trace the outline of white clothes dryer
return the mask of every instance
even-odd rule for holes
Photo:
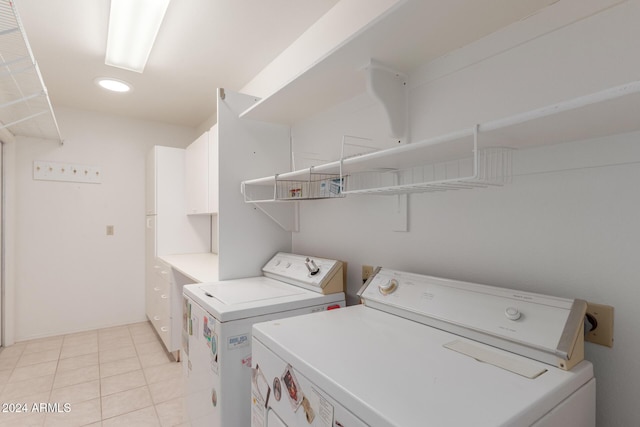
[[[413,427],[434,426],[443,427],[482,426],[595,427],[595,381],[591,363],[583,359],[583,326],[586,302],[383,269],[379,269],[360,291],[363,304],[338,310],[255,324],[253,330],[252,427],[283,427],[304,426],[327,427]]]
[[[187,394],[185,399],[190,425],[194,427],[203,426],[214,427],[250,426],[251,357],[251,327],[253,323],[338,308],[346,305],[343,290],[343,264],[337,261],[291,254],[277,253],[263,268],[263,276],[184,286],[182,363],[187,385]]]

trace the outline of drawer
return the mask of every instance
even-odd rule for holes
[[[172,275],[171,267],[166,263],[158,258],[155,258],[151,268],[156,274],[167,282],[171,282],[171,273]]]
[[[146,294],[145,307],[147,316],[151,319],[156,314],[161,305],[169,306],[169,302],[170,284],[158,277],[154,277],[147,285],[146,290]]]
[[[157,303],[156,311],[149,317],[157,333],[162,340],[166,348],[171,351],[170,345],[171,343],[171,326],[170,307],[167,301],[160,299]]]

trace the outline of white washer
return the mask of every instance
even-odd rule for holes
[[[583,321],[586,309],[586,302],[380,269],[359,292],[364,304],[333,311],[256,324],[253,329],[252,427],[297,426],[335,427],[386,426],[489,426],[584,427],[595,426],[595,382],[591,363],[583,359]]]
[[[278,253],[263,268],[264,276],[184,286],[182,357],[183,370],[187,384],[186,406],[191,426],[211,426],[215,427],[248,426],[250,421],[251,359],[251,325],[256,322],[328,310],[344,306],[342,262],[282,253]]]

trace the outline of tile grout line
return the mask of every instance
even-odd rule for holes
[[[157,408],[152,395],[151,390],[144,367],[142,365],[142,360],[140,359],[140,355],[139,350],[132,336],[132,339],[137,358],[141,368],[146,387],[147,387],[151,401],[151,405],[155,414],[158,424],[162,425],[159,414],[158,413]],[[129,331],[131,333],[130,328]]]
[[[138,322],[134,324],[123,325],[126,329],[126,334],[123,334],[123,338],[128,338],[133,346],[137,363],[144,379],[144,386],[150,398],[150,406],[153,406],[153,411],[157,424],[162,425],[161,418],[151,392],[151,384],[142,363],[141,354],[141,350],[134,339],[134,332],[131,328],[135,325],[140,325],[144,322]],[[136,409],[105,419],[104,414],[102,382],[102,370],[103,372],[101,353],[102,350],[108,350],[104,346],[105,341],[100,339],[103,335],[99,332],[104,329],[95,329],[95,335],[97,342],[97,350],[98,378],[97,378],[99,405],[99,422],[101,423],[109,419],[125,415],[141,410],[147,409],[148,407]],[[44,392],[46,393],[46,403],[52,403],[53,391],[55,389],[56,379],[60,373],[63,351],[65,347],[65,343],[73,347],[73,344],[68,339],[70,334],[61,335],[60,345],[56,348],[55,368],[53,372],[51,383]],[[25,355],[28,345],[25,345],[17,352],[15,364],[9,370],[9,378],[14,374],[22,357]],[[56,419],[48,413],[43,417],[41,425],[47,425],[48,422]],[[48,351],[52,349],[41,348],[40,351],[34,351],[28,354],[33,354]],[[10,384],[5,382],[0,392],[4,393]],[[79,383],[71,384],[64,387],[71,387],[91,381],[82,381]],[[157,336],[155,341],[146,341],[140,344],[157,342]],[[67,358],[86,356],[81,354],[76,356],[71,355]],[[141,328],[137,332],[145,332]],[[115,358],[114,362],[120,360]],[[143,323],[148,325],[148,321]],[[76,344],[82,346],[86,344]],[[118,337],[116,333],[116,342]]]

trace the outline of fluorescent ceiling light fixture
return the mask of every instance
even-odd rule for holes
[[[107,65],[142,73],[147,61],[168,6],[170,0],[111,0],[107,45],[105,63]]]
[[[105,89],[116,92],[128,92],[132,89],[131,85],[121,80],[114,79],[110,78],[96,78],[95,81],[96,84]]]

